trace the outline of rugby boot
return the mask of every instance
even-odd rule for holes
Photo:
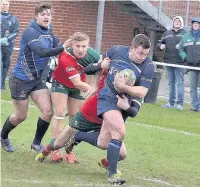
[[[43,145],[41,144],[36,144],[32,143],[31,145],[31,149],[35,150],[37,153],[38,153],[42,152],[43,148]]]
[[[119,173],[115,173],[117,174],[114,174],[109,177],[108,178],[108,183],[112,184],[113,185],[122,185],[126,183],[126,180],[121,178],[121,175]]]
[[[66,161],[71,164],[75,164],[79,163],[79,162],[76,157],[74,153],[74,152],[71,151],[70,153],[66,154]]]
[[[37,154],[35,158],[35,161],[43,162],[47,156],[48,155],[45,155],[41,152]]]
[[[107,158],[102,158],[98,163],[100,167],[108,171],[108,167],[109,167],[108,163]],[[122,175],[121,171],[117,169],[118,176],[121,176]]]
[[[13,152],[14,150],[13,146],[11,144],[9,139],[2,139],[1,137],[1,146],[5,151],[9,152]]]
[[[51,158],[52,162],[57,163],[62,161],[63,160],[63,156],[61,154],[59,150],[54,150],[56,151],[52,151],[51,154]]]

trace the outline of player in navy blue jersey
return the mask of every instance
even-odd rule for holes
[[[131,46],[115,46],[111,48],[105,53],[104,57],[108,57],[111,59],[109,72],[105,81],[105,86],[101,90],[99,94],[97,111],[98,115],[103,118],[103,123],[97,144],[100,145],[105,143],[107,139],[111,139],[108,144],[107,155],[109,168],[108,169],[108,182],[115,184],[120,184],[124,183],[124,179],[121,179],[117,172],[117,166],[119,159],[119,154],[122,143],[125,136],[125,123],[121,111],[117,105],[117,99],[116,95],[120,94],[126,94],[130,96],[141,98],[145,97],[147,93],[152,81],[154,73],[154,66],[150,59],[148,56],[150,49],[150,41],[148,37],[143,34],[139,34],[134,37]],[[132,69],[135,73],[136,77],[136,81],[135,86],[130,86],[125,84],[125,79],[123,76],[119,76],[118,72],[124,69]]]
[[[65,48],[69,46],[70,41],[68,40],[62,45],[57,37],[52,33],[51,25],[51,6],[47,3],[40,3],[35,9],[35,18],[30,22],[28,26],[24,31],[21,38],[20,43],[20,50],[17,61],[16,65],[10,77],[9,82],[11,96],[13,100],[14,108],[14,114],[8,117],[3,126],[1,133],[1,144],[2,148],[8,152],[13,152],[14,150],[9,140],[8,135],[15,127],[26,119],[28,111],[29,99],[29,95],[40,111],[40,116],[37,123],[37,128],[36,132],[35,137],[31,146],[36,152],[40,152],[42,148],[41,141],[50,123],[53,114],[52,110],[50,94],[46,86],[42,81],[42,77],[43,71],[47,64],[49,60],[50,56],[55,56],[62,52]]]

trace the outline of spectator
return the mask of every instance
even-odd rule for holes
[[[199,67],[200,67],[200,18],[198,17],[196,17],[192,19],[192,26],[190,31],[184,35],[182,39],[179,44],[179,53],[183,61],[184,60],[188,66]],[[190,70],[189,73],[190,85],[190,89],[191,103],[192,107],[191,110],[193,111],[200,112],[200,94],[198,94],[198,86],[200,89],[200,71],[196,70]]]
[[[183,36],[186,32],[183,28],[184,24],[183,22],[183,18],[179,16],[175,16],[173,20],[173,27],[172,29],[165,32],[162,37],[161,42],[160,49],[165,49],[164,59],[165,63],[172,64],[183,64],[183,61],[179,55],[178,49],[178,45]],[[183,110],[184,98],[184,70],[183,68],[173,67],[167,66],[166,68],[168,79],[169,96],[169,100],[167,104],[162,105],[163,108],[176,108],[180,110]],[[177,92],[177,102],[176,99],[176,90]]]
[[[0,41],[1,45],[1,83],[0,81],[1,87],[0,85],[1,90],[5,91],[6,90],[5,81],[8,70],[10,66],[11,58],[11,56],[13,52],[14,43],[14,39],[16,38],[19,33],[19,22],[17,18],[18,17],[13,16],[9,11],[10,4],[8,0],[2,0],[1,3],[1,37]]]

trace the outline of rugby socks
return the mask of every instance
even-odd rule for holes
[[[97,140],[100,132],[84,132],[78,131],[75,136],[75,140],[78,142],[79,142],[83,141],[88,143],[94,146],[97,146]]]
[[[107,153],[108,165],[109,165],[108,169],[109,173],[108,174],[110,178],[112,175],[117,173],[117,166],[119,158],[120,152],[120,150],[122,143],[121,141],[115,139],[111,139],[111,140],[108,146]]]
[[[48,156],[50,153],[50,152],[55,150],[54,145],[55,140],[56,142],[56,138],[52,139],[51,139],[49,144],[43,149],[42,153],[44,156]]]
[[[50,122],[47,122],[42,119],[39,117],[37,124],[37,128],[35,136],[33,143],[37,145],[38,145],[40,144],[43,137],[47,130],[49,126]]]
[[[13,130],[16,126],[13,125],[10,120],[9,121],[10,115],[6,120],[1,131],[1,138],[3,139],[7,139],[8,137],[9,132]]]

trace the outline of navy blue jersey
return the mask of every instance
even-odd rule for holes
[[[29,25],[24,31],[21,38],[20,43],[20,50],[17,61],[16,65],[13,71],[13,75],[17,77],[22,80],[33,80],[37,78],[42,76],[43,71],[47,64],[49,60],[50,56],[54,56],[56,54],[51,53],[49,53],[53,55],[47,55],[42,57],[38,54],[37,50],[40,49],[52,50],[53,48],[57,48],[60,44],[60,42],[58,38],[52,33],[50,29],[40,27],[35,20],[32,20],[29,24]],[[62,46],[61,50],[65,49]]]
[[[130,69],[134,71],[136,76],[136,80],[135,85],[138,86],[143,86],[147,88],[150,88],[154,72],[154,66],[150,58],[147,58],[143,63],[139,64],[136,63],[129,58],[129,53],[130,47],[126,46],[114,46],[108,50],[104,55],[104,58],[108,56],[111,60],[110,64],[110,68],[107,76],[106,79],[104,88],[101,90],[100,95],[105,95],[114,96],[117,94],[114,88],[114,78],[116,73],[124,69]]]
[[[17,18],[18,17],[16,17],[9,13],[2,13],[1,11],[1,38],[2,38],[6,37],[8,40],[10,46],[14,45],[14,40],[17,36],[19,33],[19,22]]]

